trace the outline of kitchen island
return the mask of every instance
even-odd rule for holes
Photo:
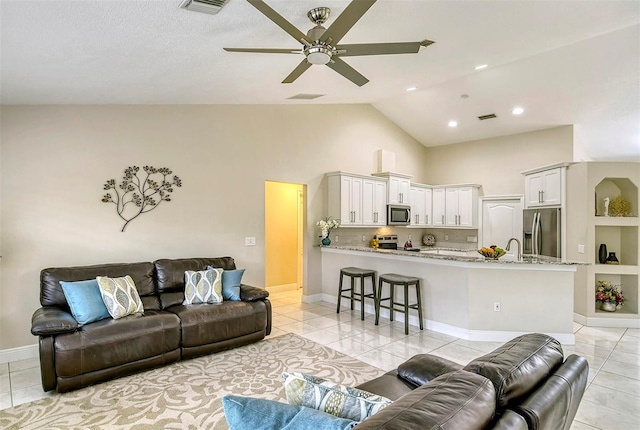
[[[524,333],[539,332],[553,336],[565,344],[574,344],[573,325],[573,297],[574,279],[577,263],[542,257],[515,261],[504,257],[499,260],[487,260],[478,254],[455,252],[433,249],[427,252],[415,252],[400,250],[383,250],[365,247],[349,246],[322,247],[322,300],[337,303],[337,297],[339,272],[342,267],[352,266],[376,270],[378,274],[393,273],[419,277],[422,281],[422,300],[425,328],[465,339],[503,342]],[[365,311],[373,314],[375,309],[369,299],[365,304]],[[412,325],[418,326],[417,313],[412,312],[409,320]],[[388,311],[383,309],[380,315],[388,319]],[[403,315],[397,313],[397,320],[402,321]],[[389,294],[386,286],[383,294]],[[397,300],[402,298],[396,293]]]

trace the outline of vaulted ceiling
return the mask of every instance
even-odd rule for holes
[[[360,88],[326,66],[313,66],[292,84],[280,83],[303,59],[298,55],[239,53],[225,52],[223,47],[300,49],[300,44],[245,0],[230,0],[216,16],[179,9],[181,0],[74,0],[70,1],[0,0],[1,45],[0,94],[2,104],[318,104],[369,103],[426,146],[441,145],[574,124],[576,143],[589,158],[600,160],[640,160],[640,1],[460,1],[378,0],[341,40],[346,44],[432,40],[437,42],[415,54],[345,57],[345,61],[371,81]],[[325,5],[332,9],[327,28],[350,2],[346,0],[265,0],[272,8],[304,33],[313,26],[305,14],[312,8]],[[314,100],[289,100],[297,94],[322,94]],[[482,122],[476,117],[493,113],[498,117]],[[525,109],[518,117],[510,112],[516,105]],[[452,120],[458,121],[455,129],[446,125]],[[488,65],[480,71],[473,68],[480,64]]]

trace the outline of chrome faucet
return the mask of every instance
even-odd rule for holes
[[[517,261],[522,261],[521,244],[518,238],[510,238],[505,248],[506,251],[510,251],[510,246],[513,240],[514,241],[516,242],[518,246]]]

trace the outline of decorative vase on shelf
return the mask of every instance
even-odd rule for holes
[[[608,253],[606,244],[600,244],[598,254],[599,263],[602,264],[606,264],[607,260]]]
[[[331,243],[331,241],[328,235],[327,237],[323,238],[321,242],[323,246],[329,246]]]
[[[617,307],[616,303],[614,302],[602,302],[601,306],[601,310],[609,312],[615,312]]]
[[[615,252],[610,252],[608,257],[606,261],[606,264],[612,264],[616,265],[619,264],[619,260],[617,258],[615,254]]]

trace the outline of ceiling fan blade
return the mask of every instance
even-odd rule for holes
[[[270,53],[291,54],[302,54],[303,52],[302,50],[286,49],[280,49],[258,48],[222,48],[226,51],[231,52],[239,52],[262,53]]]
[[[295,81],[298,77],[308,69],[311,65],[306,59],[301,60],[303,61],[281,82],[284,83],[291,83]]]
[[[339,58],[334,56],[332,59],[332,62],[327,63],[326,65],[334,70],[360,87],[370,81],[358,72],[345,62]]]
[[[311,43],[311,41],[306,34],[303,33],[269,6],[263,0],[246,0],[252,5],[285,31],[301,43],[304,41]]]
[[[335,46],[351,28],[367,11],[377,0],[353,0],[327,29],[320,39],[322,42],[326,42],[331,38],[331,44]]]
[[[338,55],[342,57],[351,56],[381,55],[394,54],[402,54],[417,53],[422,45],[422,42],[401,42],[399,43],[383,43],[361,44],[348,44],[335,46],[338,51]],[[340,52],[344,50],[346,52]]]

